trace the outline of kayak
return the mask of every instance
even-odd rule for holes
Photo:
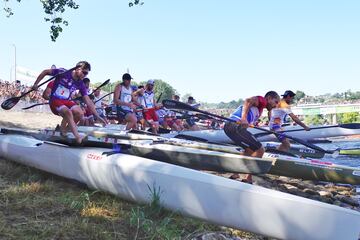
[[[332,163],[332,162],[321,161],[316,159],[304,159],[286,156],[281,155],[272,153],[265,153],[264,156],[277,158],[277,162],[276,160],[268,173],[271,174],[281,176],[285,176],[307,180],[321,181],[337,183],[349,184],[356,185],[360,185],[360,168],[350,167],[342,165]]]
[[[340,127],[336,125],[332,125],[335,127],[326,126],[326,128],[313,129],[309,131],[305,131],[302,127],[298,126],[285,126],[284,128],[285,134],[303,140],[311,140],[319,138],[323,138],[354,135],[360,134],[360,129],[351,129]],[[200,131],[184,131],[180,133],[174,133],[164,134],[161,136],[168,137],[179,137],[184,138],[188,137],[189,139],[194,138],[204,139],[206,141],[221,143],[233,143],[233,141],[227,136],[223,130],[202,130]],[[275,135],[267,133],[261,130],[253,128],[247,128],[251,133],[256,136],[258,140],[266,142],[273,141],[278,141]]]
[[[207,170],[211,170],[221,172],[234,172],[258,174],[265,173],[309,180],[322,181],[347,184],[360,185],[360,168],[350,167],[322,161],[315,159],[306,159],[295,157],[286,156],[282,154],[269,153],[265,153],[263,158],[258,158],[248,157],[240,155],[242,150],[234,146],[205,143],[180,139],[169,139],[156,137],[152,140],[128,140],[116,137],[120,134],[108,134],[100,131],[101,137],[93,138],[87,142],[87,146],[109,148],[116,151],[120,146],[122,152],[155,160],[174,164],[194,169]],[[63,138],[54,135],[54,131],[47,131],[48,135],[34,131],[21,129],[9,129],[3,128],[0,132],[7,133],[13,133],[30,135],[40,139],[44,139],[66,143]]]
[[[234,153],[213,151],[207,149],[191,148],[180,144],[176,145],[166,144],[162,141],[146,140],[127,140],[114,138],[110,138],[108,134],[104,137],[99,137],[97,134],[97,137],[88,136],[88,140],[84,144],[84,146],[110,148],[119,151],[138,156],[170,163],[187,167],[194,169],[223,172],[262,174],[267,173],[270,169],[274,159],[261,158],[257,158],[240,155],[238,150],[233,152]],[[8,129],[2,128],[1,133],[8,133],[25,135],[29,135],[38,139],[62,143],[71,143],[70,141],[73,137],[69,139],[65,139],[59,136],[59,132],[49,131],[43,132],[19,129]]]
[[[322,158],[326,155],[324,154],[326,153],[318,151],[314,149],[309,148],[302,145],[296,144],[291,144],[288,152],[292,154],[296,155],[300,157],[315,158]],[[265,149],[265,151],[276,150],[281,143],[277,142],[263,142],[263,146]]]
[[[86,184],[91,188],[102,190],[119,196],[124,199],[141,203],[149,203],[155,190],[160,192],[160,202],[163,207],[190,216],[220,225],[252,232],[266,236],[282,239],[357,239],[360,232],[360,213],[356,211],[264,188],[170,164],[121,153],[109,153],[109,149],[96,148],[70,147],[65,145],[37,140],[26,136],[7,134],[0,134],[0,156],[33,167],[67,178],[73,179]]]
[[[200,170],[210,170],[220,172],[245,173],[258,174],[263,174],[268,173],[273,164],[274,158],[258,158],[241,155],[239,151],[235,154],[209,150],[174,145],[163,143],[148,144],[146,143],[133,143],[130,148],[124,151],[130,154],[169,163]]]

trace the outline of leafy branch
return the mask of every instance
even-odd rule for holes
[[[40,0],[43,6],[44,11],[47,16],[43,18],[45,21],[50,23],[50,34],[51,40],[55,42],[58,37],[63,30],[63,26],[68,26],[69,22],[61,17],[61,14],[65,12],[66,9],[78,9],[79,5],[73,0]],[[4,0],[4,5],[3,10],[5,11],[6,17],[11,17],[14,13],[11,7],[8,6],[10,0]],[[145,3],[140,0],[129,0],[129,7],[132,7],[136,5],[142,5]],[[22,0],[15,0],[20,3]]]

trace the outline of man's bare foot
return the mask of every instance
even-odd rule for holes
[[[87,135],[79,135],[79,137],[76,137],[75,140],[77,144],[82,145],[86,140],[87,142]]]
[[[240,178],[240,175],[236,173],[234,174],[233,174],[228,178],[231,179],[236,179]]]
[[[60,126],[59,129],[61,138],[62,137],[67,138],[67,128],[66,127],[64,128]]]
[[[246,177],[241,180],[241,182],[252,184],[253,183],[252,179],[252,175],[251,174],[247,174]]]

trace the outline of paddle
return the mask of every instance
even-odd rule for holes
[[[339,127],[349,129],[360,129],[360,123],[347,123],[349,124],[345,124],[331,125],[325,126],[311,127],[310,130],[321,129],[330,128],[334,128]],[[278,131],[280,133],[285,133],[301,131],[305,131],[304,129],[300,128],[298,129],[292,129],[288,130]],[[259,137],[267,135],[272,133],[257,133],[259,134],[254,134],[255,137]]]
[[[49,102],[45,102],[43,103],[39,103],[28,106],[27,107],[23,107],[22,110],[25,110],[30,109],[37,106],[49,104]]]
[[[36,89],[32,89],[24,93],[17,97],[13,97],[6,100],[1,104],[1,107],[5,110],[9,110],[15,106],[20,100],[21,98],[25,96],[31,92],[35,90]],[[38,85],[38,87],[39,87],[62,75],[69,72],[73,71],[75,69],[80,67],[81,66],[77,66],[70,69],[60,73],[50,78],[44,82]]]
[[[22,110],[25,110],[30,109],[37,106],[49,104],[50,103],[46,102],[44,103],[39,103],[35,104],[25,107],[22,108]],[[107,80],[93,91],[92,94],[97,90],[107,84],[110,80],[109,78],[108,80]],[[113,93],[114,92],[107,94],[101,98],[96,101],[95,103],[99,101],[105,97]],[[79,99],[77,98],[78,101],[79,100],[81,99],[81,97]]]
[[[95,103],[99,102],[100,101],[106,97],[114,93],[115,92],[112,92],[108,93],[103,96],[94,102]]]
[[[107,79],[107,80],[97,87],[97,88],[93,90],[91,94],[89,94],[89,96],[92,95],[98,90],[109,83],[110,81],[110,79]],[[83,98],[82,97],[78,97],[73,100],[79,101]]]
[[[171,108],[183,110],[199,112],[200,113],[221,119],[233,122],[237,122],[235,120],[225,117],[221,116],[202,110],[193,107],[187,104],[178,101],[170,100],[163,100],[162,103],[166,108]],[[276,135],[281,135],[287,138],[294,140],[294,141],[299,143],[310,148],[323,152],[332,154],[335,152],[333,151],[328,151],[321,148],[315,145],[309,143],[300,139],[281,133],[276,132],[262,128],[254,126],[252,126],[253,128],[269,133]]]
[[[162,91],[156,101],[157,104],[160,100],[163,93]]]

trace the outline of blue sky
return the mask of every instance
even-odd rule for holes
[[[152,78],[166,80],[181,94],[190,93],[199,101],[215,102],[235,100],[255,95],[263,95],[269,90],[275,90],[281,94],[287,89],[304,91],[307,95],[318,95],[328,93],[343,92],[348,90],[359,91],[360,67],[360,1],[304,0],[300,1],[240,0],[217,1],[213,0],[202,1],[178,0],[169,1],[161,0],[145,0],[144,6],[128,8],[128,1],[93,1],[77,0],[80,9],[67,11],[63,15],[70,23],[55,43],[50,40],[48,24],[43,21],[44,15],[40,1],[23,1],[19,4],[13,0],[9,5],[14,9],[15,15],[7,19],[4,13],[0,15],[0,78],[7,80],[14,62],[14,43],[17,51],[17,65],[31,69],[38,72],[53,65],[69,68],[80,60],[88,60],[92,65],[92,70],[88,77],[94,82],[102,82],[109,78],[113,81],[121,79],[122,74],[128,69],[136,81],[144,81]]]

